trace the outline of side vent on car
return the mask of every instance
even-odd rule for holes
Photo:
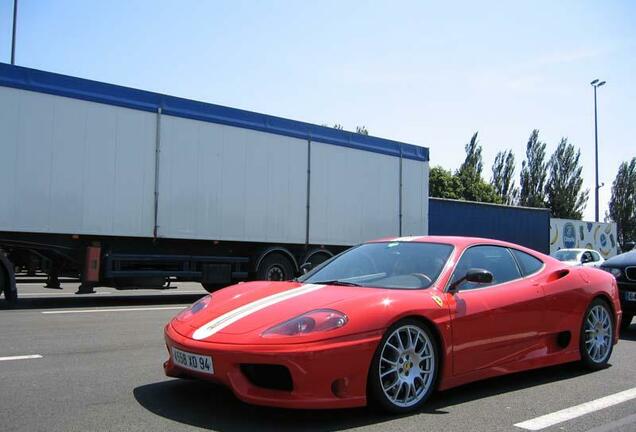
[[[566,269],[561,269],[556,271],[555,271],[549,275],[546,281],[548,283],[553,282],[562,278],[566,276],[570,273],[570,270]]]
[[[557,334],[557,343],[559,347],[564,348],[568,347],[569,344],[571,339],[571,332],[569,331],[564,331]]]

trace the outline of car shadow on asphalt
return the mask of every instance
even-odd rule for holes
[[[225,432],[297,430],[301,428],[306,431],[336,431],[393,421],[400,417],[384,414],[368,408],[343,409],[339,410],[293,410],[253,406],[241,402],[226,388],[215,384],[193,380],[174,379],[136,387],[133,391],[134,396],[138,403],[152,413],[177,422],[203,428]],[[413,416],[422,414],[441,415],[449,414],[448,407],[488,397],[558,381],[571,379],[590,373],[576,364],[567,364],[485,380],[434,394],[420,411],[409,415]]]
[[[636,324],[634,321],[629,328],[621,330],[619,337],[620,340],[632,341],[636,341]]]

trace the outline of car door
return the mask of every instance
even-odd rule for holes
[[[465,250],[458,262],[451,278],[451,284],[461,278],[469,268],[481,268],[493,273],[493,282],[488,285],[481,285],[465,282],[459,284],[454,295],[450,296],[449,307],[451,311],[451,321],[453,340],[453,372],[457,375],[480,369],[503,364],[526,357],[534,351],[541,349],[540,337],[543,321],[544,298],[541,286],[531,278],[523,278],[517,262],[508,248],[492,245],[476,245]]]
[[[604,261],[604,260],[598,252],[594,251],[590,251],[591,254],[593,258],[593,266],[597,268],[599,268]]]

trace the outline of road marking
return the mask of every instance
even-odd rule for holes
[[[43,356],[38,354],[33,354],[35,355],[24,355],[18,356],[0,357],[0,361],[23,360],[44,358],[43,357]]]
[[[78,310],[66,310],[44,311],[40,312],[43,314],[65,314],[88,313],[95,313],[118,312],[145,311],[175,310],[179,310],[184,309],[189,306],[180,306],[176,307],[157,307],[135,308],[98,309]]]
[[[601,398],[572,407],[565,409],[516,424],[514,426],[524,429],[534,431],[543,429],[599,410],[625,402],[632,399],[636,399],[636,387],[618,393]]]

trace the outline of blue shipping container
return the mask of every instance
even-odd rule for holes
[[[429,235],[453,235],[489,238],[507,241],[525,246],[549,255],[550,211],[546,209],[508,206],[437,198],[429,198]]]

